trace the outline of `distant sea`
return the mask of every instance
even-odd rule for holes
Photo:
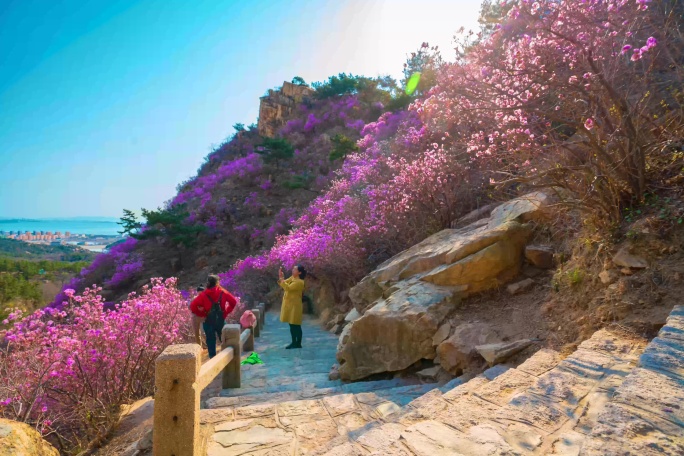
[[[70,232],[74,234],[101,235],[119,235],[120,226],[116,223],[118,220],[114,218],[92,217],[78,217],[74,218],[34,219],[17,219],[0,218],[0,231],[22,231],[32,231]]]

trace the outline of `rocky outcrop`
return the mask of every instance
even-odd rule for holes
[[[503,222],[500,226],[488,227],[485,220],[461,229],[446,229],[432,236],[385,262],[350,290],[349,296],[356,309],[362,313],[373,304],[392,293],[403,286],[402,282],[413,277],[438,285],[457,287],[462,296],[464,296],[495,287],[510,280],[518,274],[521,263],[521,253],[531,231],[530,227],[513,220]]]
[[[433,336],[446,316],[458,299],[458,295],[453,288],[438,286],[415,280],[411,284],[402,288],[366,312],[363,316],[346,327],[342,334],[338,348],[337,358],[340,365],[339,371],[342,379],[355,380],[380,372],[395,371],[407,368],[416,361],[424,358],[431,359],[435,356]]]
[[[404,369],[422,358],[433,359],[436,353],[432,339],[455,302],[472,294],[498,287],[514,279],[520,272],[524,249],[531,234],[532,226],[526,222],[543,220],[547,215],[551,198],[539,191],[500,205],[493,209],[490,216],[459,229],[446,229],[428,238],[385,262],[350,290],[349,297],[360,317],[349,323],[341,335],[337,358],[340,363],[340,376],[347,380],[359,379],[374,373]]]
[[[5,456],[22,456],[26,455],[39,456],[59,456],[58,452],[54,447],[44,440],[36,430],[27,424],[0,418],[0,455]]]
[[[302,102],[304,98],[312,96],[315,91],[307,86],[299,85],[285,81],[281,89],[277,90],[269,90],[267,94],[260,98],[260,102],[258,126],[258,131],[261,136],[272,137],[276,135],[278,128],[282,126],[291,114],[298,103]]]

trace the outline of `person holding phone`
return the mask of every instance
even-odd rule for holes
[[[301,265],[295,265],[292,270],[292,275],[285,280],[282,268],[279,269],[279,278],[278,283],[280,287],[284,289],[284,294],[281,308],[280,321],[289,324],[292,341],[285,349],[302,348],[302,331],[301,327],[302,321],[303,306],[302,297],[305,284],[303,279],[306,277],[306,269]]]

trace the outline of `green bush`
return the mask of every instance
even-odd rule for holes
[[[140,240],[160,238],[170,239],[175,244],[190,247],[194,246],[197,241],[197,236],[201,233],[205,231],[205,226],[190,224],[186,221],[189,215],[184,205],[177,205],[167,209],[152,210],[142,209],[142,215],[145,220],[144,229],[137,233],[132,233],[131,237]]]
[[[333,148],[329,155],[330,161],[334,161],[345,157],[352,152],[358,151],[358,146],[357,148],[356,142],[346,136],[341,134],[337,134],[331,138],[333,144]]]
[[[291,159],[294,154],[294,148],[286,139],[280,138],[264,138],[261,149],[257,148],[256,152],[262,156],[265,163],[274,163],[278,167],[281,161]]]

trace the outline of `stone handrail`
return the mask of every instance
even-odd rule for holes
[[[222,330],[222,350],[202,366],[201,359],[201,347],[196,344],[181,344],[168,346],[156,360],[155,380],[153,450],[154,455],[172,456],[199,456],[204,451],[199,432],[200,395],[203,389],[211,383],[218,374],[222,372],[222,388],[239,388],[241,381],[240,363],[242,351],[250,351],[254,349],[254,337],[259,337],[264,322],[265,307],[262,302],[252,311],[256,318],[255,324],[241,333],[239,324],[226,324]]]

